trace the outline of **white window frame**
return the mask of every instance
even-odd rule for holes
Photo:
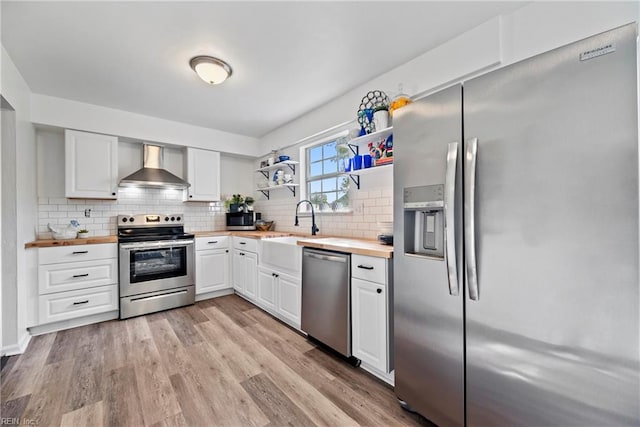
[[[299,188],[300,200],[308,199],[307,188],[307,152],[310,148],[328,143],[348,136],[350,130],[344,130],[342,131],[328,136],[320,137],[307,144],[300,146],[299,150],[300,168],[300,186]],[[352,209],[350,205],[347,209],[339,211],[315,211],[315,215],[333,215],[348,214],[352,213]],[[308,204],[300,205],[299,213],[310,214],[311,211]],[[350,185],[349,192],[353,191],[352,190]]]

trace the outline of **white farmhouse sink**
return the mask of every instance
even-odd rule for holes
[[[299,276],[301,272],[302,247],[296,244],[300,237],[289,236],[287,237],[279,237],[262,239],[262,251],[259,264],[263,264],[275,270],[294,275]]]

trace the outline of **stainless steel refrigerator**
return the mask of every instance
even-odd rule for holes
[[[435,93],[397,111],[394,117],[394,277],[395,389],[399,401],[440,426],[571,425],[640,425],[638,106],[636,24],[632,24],[586,39],[509,66]]]

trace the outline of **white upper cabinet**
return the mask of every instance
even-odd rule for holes
[[[70,130],[65,130],[65,197],[70,198],[84,198],[117,199],[118,175],[118,137]]]
[[[186,151],[187,160],[186,164],[187,170],[187,179],[191,186],[187,189],[186,201],[220,201],[220,153],[218,152],[193,148],[187,148]]]

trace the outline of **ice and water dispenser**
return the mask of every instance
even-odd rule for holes
[[[409,187],[404,189],[404,229],[405,254],[434,257],[444,259],[444,217],[443,213],[444,205],[444,185],[431,185],[427,186]]]

